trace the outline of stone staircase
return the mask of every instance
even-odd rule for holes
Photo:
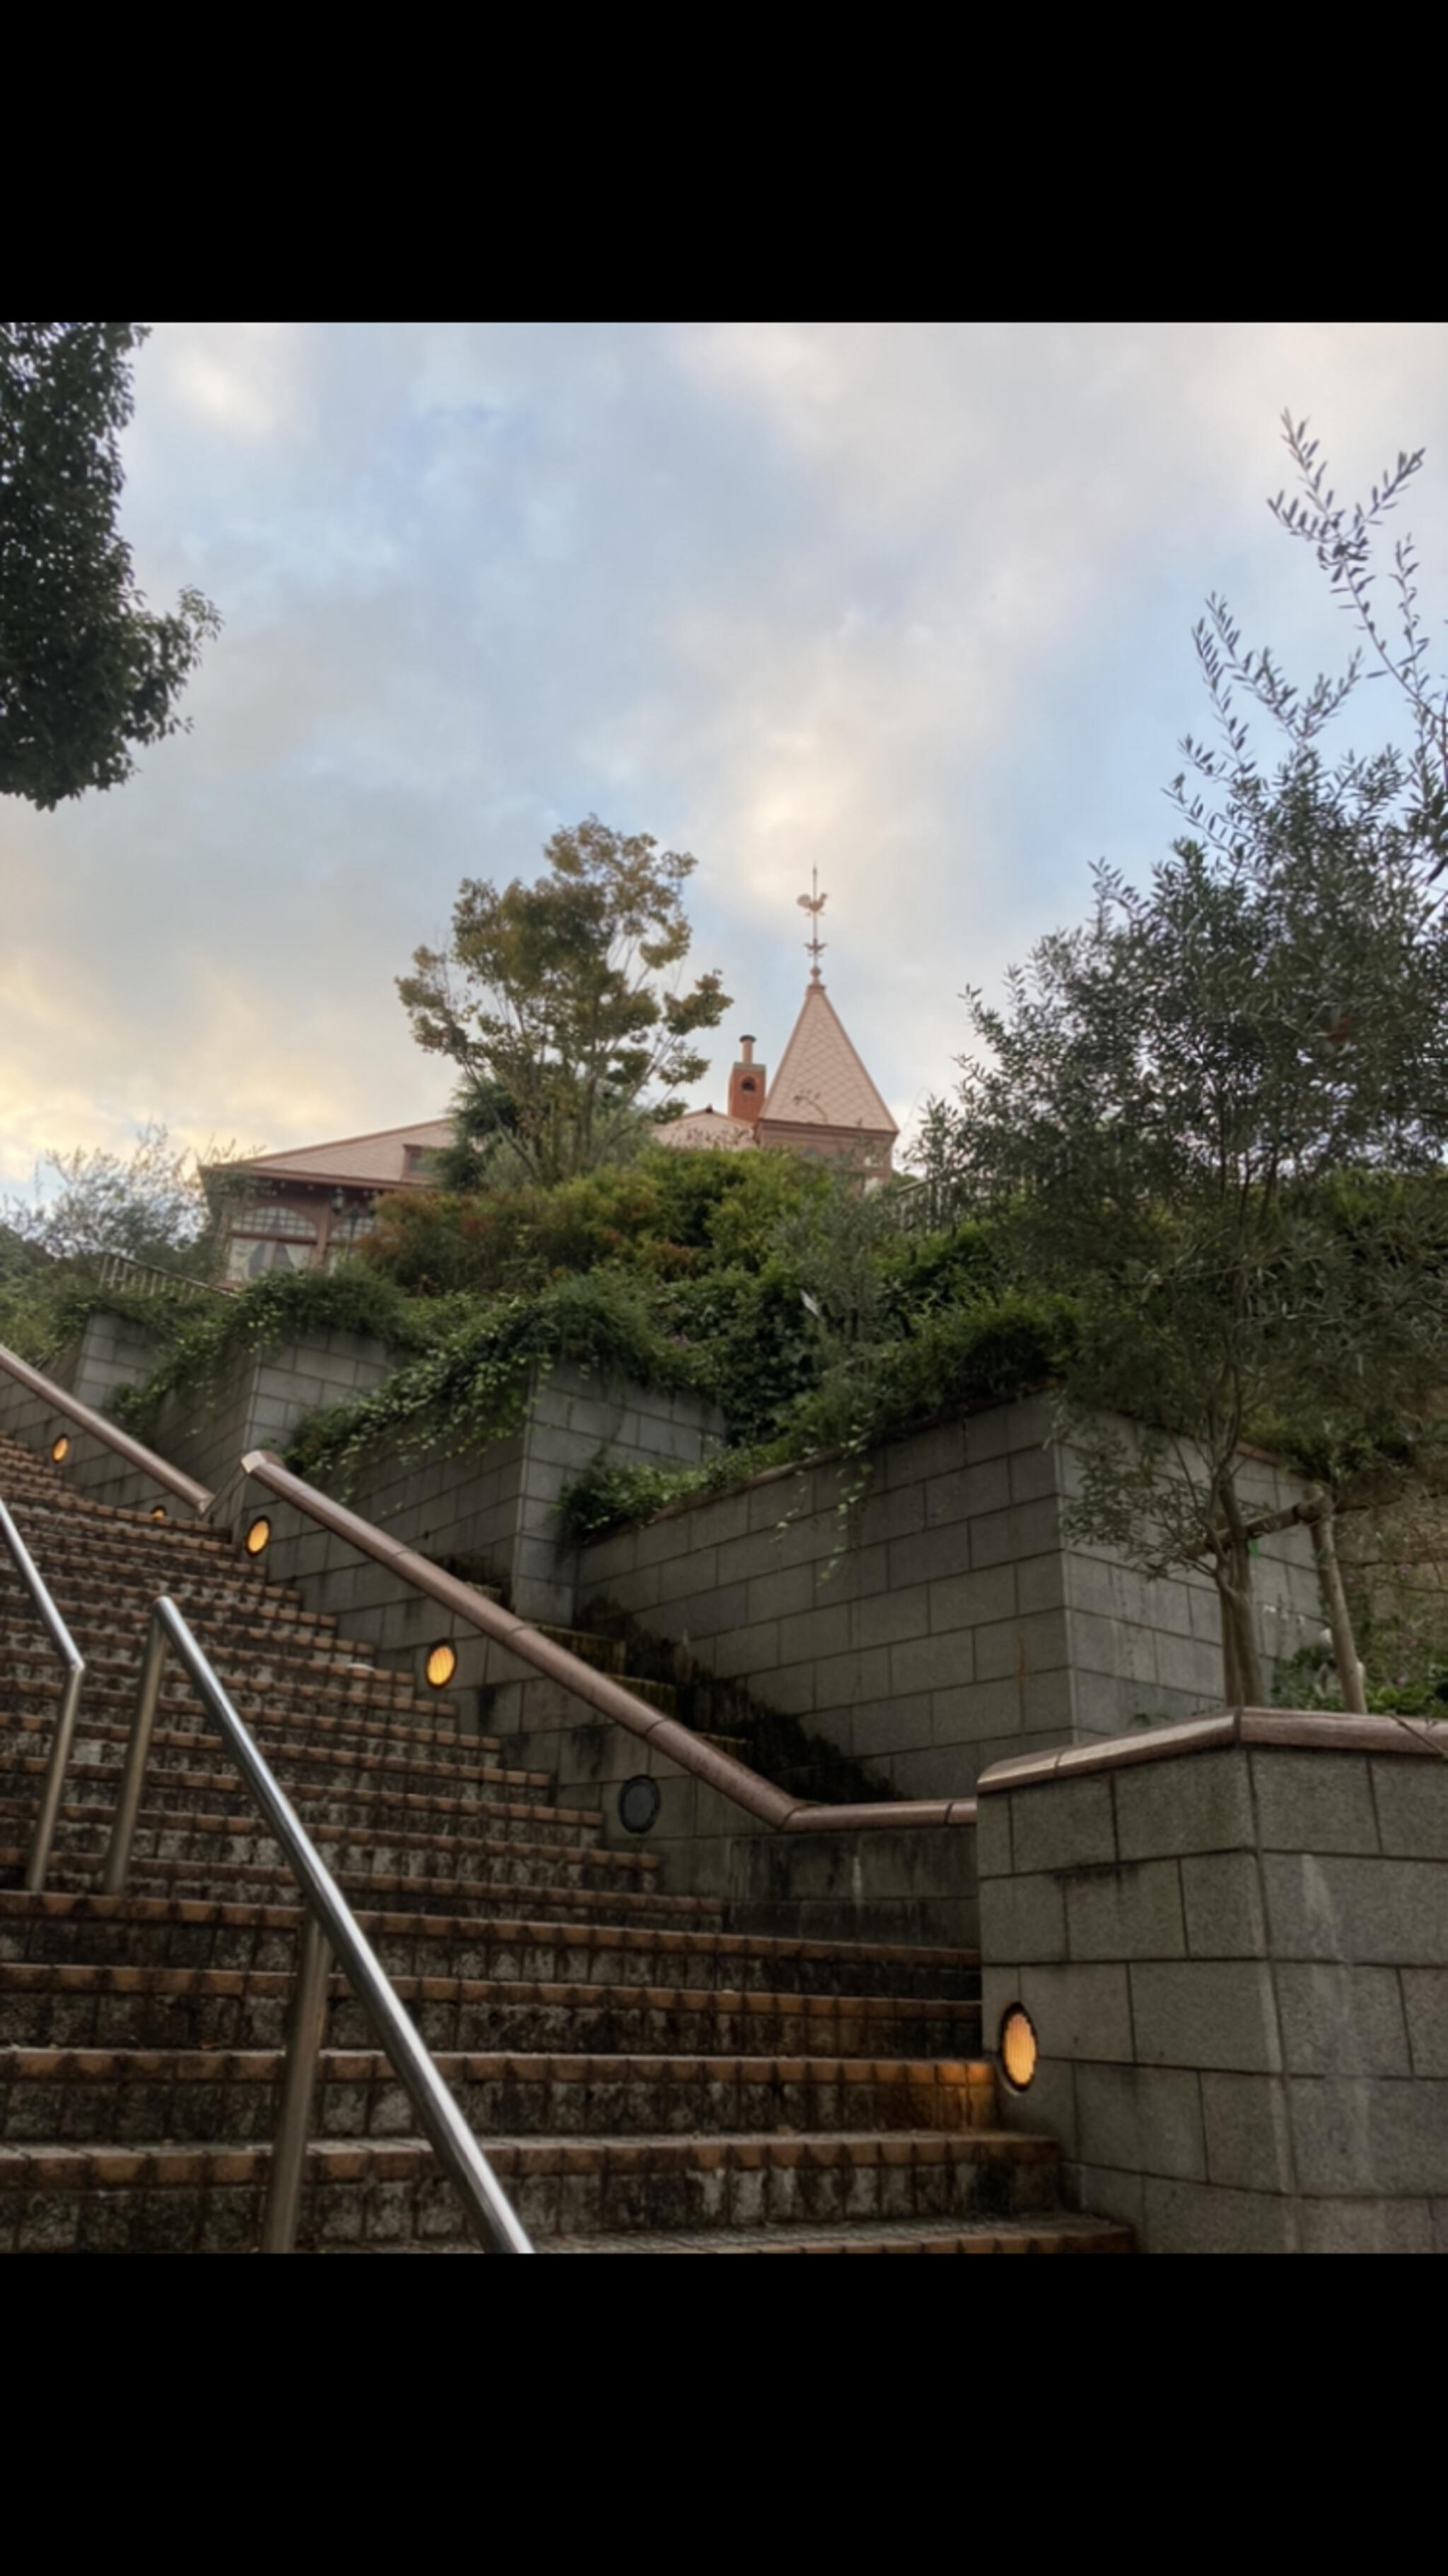
[[[555,1804],[547,1776],[510,1767],[497,1739],[459,1733],[448,1703],[422,1695],[208,1532],[86,1502],[28,1450],[0,1437],[0,1490],[88,1663],[77,1747],[44,1894],[21,1885],[60,1693],[60,1673],[8,1558],[0,1553],[0,2250],[222,2251],[257,2245],[300,1922],[291,1881],[180,1671],[168,1666],[126,1896],[97,1892],[152,1600],[165,1590],[185,1615],[353,1906],[540,2251],[1124,2251],[1127,2231],[1058,2208],[1054,2143],[1001,2128],[992,2067],[981,2059],[976,1962],[953,1951],[778,1938],[727,1918],[720,1903],[661,1889],[651,1854],[605,1848],[598,1812]],[[314,2251],[474,2251],[403,2093],[341,1977],[334,1979],[297,2243]]]

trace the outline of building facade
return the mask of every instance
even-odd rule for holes
[[[223,1253],[223,1280],[238,1287],[277,1269],[332,1269],[349,1256],[373,1229],[375,1200],[382,1194],[429,1185],[431,1156],[452,1141],[452,1121],[442,1118],[214,1168],[229,1190],[229,1213]]]

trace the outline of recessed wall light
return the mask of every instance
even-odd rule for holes
[[[1022,2092],[1029,2087],[1037,2071],[1039,2048],[1036,2032],[1028,2014],[1022,2006],[1015,2004],[1008,2008],[1002,2018],[999,2040],[999,2050],[1002,2068],[1008,2082],[1014,2090]]]

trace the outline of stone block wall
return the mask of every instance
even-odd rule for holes
[[[106,1441],[63,1416],[44,1396],[35,1394],[0,1369],[0,1431],[48,1458],[55,1438],[63,1432],[70,1444],[62,1471],[78,1492],[113,1507],[161,1509],[185,1519],[191,1515],[170,1489],[118,1454]],[[92,1314],[79,1341],[57,1359],[46,1374],[98,1413],[104,1411],[119,1386],[143,1382],[155,1366],[156,1344],[144,1328],[116,1315]]]
[[[1448,2251],[1448,1759],[1448,1728],[1436,1728],[1436,1754],[1392,1722],[1251,1711],[1156,1736],[995,1769],[980,1781],[978,1834],[985,2045],[994,2049],[1006,2008],[1021,2003],[1036,2028],[1041,2062],[1028,2091],[1001,2086],[1010,2126],[1059,2136],[1067,2158],[1067,2184],[1078,2204],[1131,2222],[1144,2252]]]
[[[183,1391],[166,1400],[150,1440],[157,1452],[217,1493],[234,1477],[240,1458],[249,1448],[283,1449],[303,1418],[322,1407],[349,1401],[381,1384],[399,1364],[386,1345],[374,1339],[337,1331],[314,1333],[272,1353],[238,1352],[218,1385]]]
[[[154,1373],[162,1347],[158,1336],[132,1317],[99,1310],[88,1317],[80,1338],[49,1373],[94,1411],[106,1413],[117,1390],[142,1384]]]
[[[613,1461],[627,1465],[695,1462],[719,1427],[713,1410],[689,1396],[637,1388],[611,1389],[575,1368],[565,1366],[537,1384],[520,1429],[502,1440],[409,1462],[384,1454],[359,1474],[347,1500],[360,1515],[435,1562],[465,1562],[470,1577],[498,1585],[521,1616],[548,1624],[572,1625],[576,1595],[575,1552],[562,1546],[556,1517],[560,1496],[606,1446]],[[302,1582],[311,1607],[345,1614],[349,1633],[364,1636],[389,1655],[430,1635],[415,1594],[375,1565],[353,1565],[349,1550],[305,1520],[273,1516],[278,1528],[270,1559],[278,1580]],[[235,1424],[228,1426],[231,1467],[247,1447],[280,1446],[276,1433],[238,1439]],[[222,1434],[213,1435],[213,1453],[219,1453]]]
[[[1222,1673],[1216,1594],[1204,1574],[1151,1579],[1063,1538],[1062,1515],[1077,1463],[1052,1442],[1045,1404],[1032,1398],[889,1444],[876,1453],[870,1489],[846,1526],[841,1468],[832,1461],[760,1479],[727,1494],[676,1507],[644,1527],[590,1544],[579,1559],[578,1604],[608,1600],[724,1677],[739,1677],[762,1703],[801,1718],[847,1753],[885,1773],[903,1796],[962,1795],[991,1762],[1026,1751],[1116,1732],[1138,1720],[1169,1721],[1221,1703]],[[1263,1542],[1257,1563],[1261,1634],[1268,1665],[1320,1633],[1322,1618],[1309,1535],[1300,1527]],[[1249,1464],[1243,1480],[1252,1509],[1289,1500],[1292,1488],[1269,1465]]]

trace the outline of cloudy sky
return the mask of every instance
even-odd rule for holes
[[[187,697],[193,731],[148,753],[130,785],[47,814],[0,802],[0,1185],[24,1188],[46,1147],[121,1146],[150,1118],[191,1144],[283,1148],[441,1112],[447,1069],[415,1048],[393,986],[418,942],[440,943],[461,878],[534,876],[547,835],[589,813],[695,854],[692,971],[718,965],[734,1001],[699,1098],[721,1099],[738,1031],[776,1064],[807,973],[796,897],[820,870],[830,993],[902,1125],[950,1076],[968,1034],[962,986],[991,989],[1042,933],[1081,916],[1098,856],[1140,876],[1170,840],[1178,739],[1204,721],[1190,628],[1213,588],[1306,679],[1348,647],[1309,554],[1276,530],[1264,503],[1285,477],[1280,411],[1311,415],[1343,495],[1363,489],[1403,447],[1429,450],[1409,511],[1432,608],[1448,609],[1448,325],[597,326],[160,324],[138,360],[122,522],[153,605],[195,582],[226,621]],[[1389,711],[1367,699],[1352,739],[1380,739]]]

